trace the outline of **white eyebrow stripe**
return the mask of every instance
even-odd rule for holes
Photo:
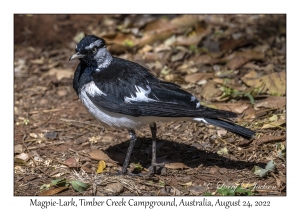
[[[96,40],[96,41],[90,44],[90,45],[84,48],[87,50],[91,49],[96,46],[99,47],[101,45],[102,41],[100,40]]]

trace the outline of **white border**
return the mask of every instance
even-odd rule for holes
[[[119,0],[111,1],[96,1],[92,0],[82,1],[75,0],[71,1],[59,1],[61,2],[32,0],[22,1],[21,0],[2,3],[1,8],[1,42],[2,46],[0,51],[1,55],[1,70],[0,94],[2,100],[1,104],[1,116],[4,116],[1,121],[1,155],[0,159],[1,173],[1,206],[13,208],[23,207],[29,207],[29,200],[33,197],[13,197],[13,160],[12,156],[13,142],[13,14],[18,13],[92,13],[129,13],[137,13],[141,14],[146,13],[201,13],[205,14],[210,13],[226,13],[230,14],[243,13],[287,13],[287,42],[288,70],[287,74],[288,88],[288,109],[287,114],[288,139],[287,156],[288,164],[287,197],[209,197],[209,199],[214,200],[221,198],[222,200],[245,199],[252,201],[259,200],[270,200],[272,204],[272,208],[277,207],[298,206],[298,190],[299,182],[297,179],[299,172],[298,156],[300,147],[296,145],[300,141],[297,130],[299,130],[297,121],[298,110],[300,106],[298,99],[299,95],[298,88],[299,79],[298,72],[300,72],[299,56],[299,13],[296,1],[266,1],[256,0],[246,1],[236,0],[226,1],[222,0],[206,1],[159,1],[155,0],[149,1],[123,1]],[[171,197],[135,197],[135,199],[144,200],[166,200]],[[68,200],[70,197],[38,197],[43,200],[60,199]],[[97,197],[97,199],[104,200],[109,199],[108,197]],[[113,200],[121,199],[121,197],[112,197]],[[194,199],[194,197],[185,197],[184,199]],[[161,207],[153,209],[161,209],[166,207]],[[141,207],[134,209],[141,209]]]

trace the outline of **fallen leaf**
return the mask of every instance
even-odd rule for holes
[[[215,106],[211,108],[213,108],[229,111],[230,111],[234,112],[238,114],[242,114],[248,107],[249,109],[250,104],[244,103],[217,103],[213,105]]]
[[[249,61],[249,59],[245,57],[241,56],[237,56],[233,58],[229,61],[228,60],[227,66],[229,69],[234,70],[240,67]]]
[[[203,22],[198,22],[200,23],[197,23],[194,31],[190,32],[187,36],[183,35],[177,36],[176,40],[174,44],[175,46],[177,45],[182,46],[182,45],[186,46],[190,46],[193,45],[197,46],[201,40],[211,32],[211,27],[207,27]]]
[[[261,80],[262,82],[268,90],[269,95],[270,94],[283,95],[286,93],[286,72],[284,71],[280,71],[282,72],[277,72],[261,77]]]
[[[74,158],[68,158],[65,162],[66,165],[71,168],[79,167],[78,164],[77,160]]]
[[[26,162],[30,159],[30,156],[26,153],[20,153],[20,154],[15,156],[15,161],[20,160]]]
[[[274,96],[269,96],[268,98],[258,101],[257,100],[254,106],[256,108],[262,107],[269,108],[274,108],[278,109],[282,108],[286,106],[286,97]]]
[[[252,41],[244,38],[235,39],[233,38],[229,38],[227,39],[226,39],[222,42],[220,46],[222,51],[224,50],[228,51],[232,51],[238,48],[242,47],[246,45],[249,45],[251,42]]]
[[[124,187],[118,182],[114,183],[111,183],[107,184],[103,190],[106,193],[114,195],[117,195],[123,192],[124,191]]]
[[[218,131],[217,129],[217,134],[220,138],[221,137],[227,134],[227,130],[223,129],[219,129]]]
[[[84,32],[80,32],[76,34],[73,38],[73,39],[75,43],[79,43],[82,38],[84,38],[85,35]]]
[[[175,162],[173,163],[169,163],[165,164],[165,167],[171,169],[185,169],[190,168],[183,163],[179,162]]]
[[[196,83],[201,80],[207,80],[212,78],[215,76],[211,73],[193,73],[195,74],[190,74],[185,76],[184,80],[189,83]]]
[[[45,59],[46,58],[42,57],[41,58],[33,60],[30,60],[30,63],[35,64],[44,64],[45,63]]]
[[[259,76],[257,72],[253,70],[250,70],[248,73],[241,78],[243,82],[247,85],[251,87],[257,87],[261,86],[261,84],[260,82],[258,86],[257,81],[259,78]]]
[[[170,193],[174,196],[180,196],[182,194],[181,191],[176,188],[172,186],[172,190],[171,188]]]
[[[92,159],[101,161],[102,160],[106,162],[112,163],[116,163],[117,162],[113,160],[106,154],[101,150],[95,150],[90,152],[89,153],[89,154]]]
[[[185,186],[192,186],[192,182],[189,182],[185,183],[179,183],[180,185]]]
[[[271,115],[273,116],[269,118],[269,121],[273,121],[271,122],[276,121],[278,120],[278,116],[274,114],[275,115]]]
[[[54,186],[60,187],[64,187],[68,186],[68,183],[66,179],[64,178],[57,178],[59,179],[51,180],[51,185]]]
[[[89,174],[94,173],[92,172],[94,171],[89,168],[85,166],[81,166],[81,169],[86,173],[91,173]]]
[[[68,187],[60,187],[56,188],[53,188],[48,190],[42,191],[42,192],[37,195],[39,196],[49,196],[54,195],[66,189],[68,189]]]
[[[280,126],[286,123],[286,119],[282,119],[280,120],[266,124],[262,126],[262,129],[273,128]]]
[[[88,189],[89,186],[90,185],[76,180],[73,180],[69,182],[71,183],[71,184],[74,189],[79,192],[82,192]]]
[[[18,153],[18,154],[23,152],[24,150],[22,145],[20,144],[18,144],[14,146],[14,153]]]
[[[74,75],[74,70],[70,68],[59,69],[55,68],[48,71],[50,72],[46,73],[51,76],[51,75],[55,75],[58,81],[62,80],[64,78],[72,78]]]
[[[190,192],[194,195],[198,196],[202,194],[207,190],[206,187],[200,186],[192,186],[190,187],[189,188]]]
[[[220,90],[216,88],[215,84],[212,82],[208,81],[203,87],[201,93],[201,98],[202,96],[205,100],[209,101],[213,101],[211,100],[216,97],[221,95],[222,94],[222,90],[221,92]]]
[[[265,177],[267,175],[268,171],[268,170],[262,168],[257,166],[254,166],[254,168],[252,170],[254,174],[260,176],[261,177]]]
[[[222,59],[223,61],[227,61],[227,65],[229,69],[233,69],[234,70],[240,67],[250,61],[255,60],[261,60],[263,59],[265,55],[264,53],[252,50],[246,50],[248,51],[239,52],[235,52],[228,56]]]
[[[226,147],[222,148],[216,152],[218,153],[216,154],[223,155],[227,155],[228,153],[228,151]]]
[[[264,170],[263,168],[256,166],[254,166],[252,170],[253,171],[255,175],[257,175],[261,177],[265,177],[269,171],[274,171],[276,166],[275,162],[272,160],[270,160],[267,164]]]
[[[97,173],[102,173],[103,171],[106,167],[106,165],[104,161],[102,159],[100,162],[99,160],[97,171]]]
[[[286,92],[286,72],[284,71],[272,73],[264,76],[259,77],[259,75],[253,70],[247,74],[243,77],[241,78],[243,82],[247,85],[251,87],[258,88],[260,88],[260,92],[262,93],[266,92],[273,95],[284,95]]]
[[[256,117],[256,110],[252,107],[249,106],[244,112],[243,119],[250,121],[254,120]]]
[[[267,164],[265,168],[266,169],[270,171],[274,171],[276,166],[275,162],[272,160],[270,160]]]

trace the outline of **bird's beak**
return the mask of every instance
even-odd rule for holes
[[[70,61],[77,58],[77,59],[82,58],[86,55],[81,54],[78,52],[76,53],[69,58],[69,62]]]

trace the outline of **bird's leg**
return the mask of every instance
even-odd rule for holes
[[[129,129],[131,130],[127,130],[129,131],[130,139],[130,144],[128,148],[125,160],[123,166],[122,170],[122,174],[125,174],[127,172],[127,168],[129,164],[129,162],[132,152],[134,146],[137,138],[136,139],[136,134],[134,130],[133,129]]]
[[[156,133],[157,131],[156,124],[155,122],[152,124],[150,124],[151,134],[152,132],[152,157],[151,166],[149,170],[148,175],[151,175],[152,173],[156,173],[156,169],[157,165],[159,167],[164,167],[165,163],[166,162],[160,163],[158,164],[156,161]]]

